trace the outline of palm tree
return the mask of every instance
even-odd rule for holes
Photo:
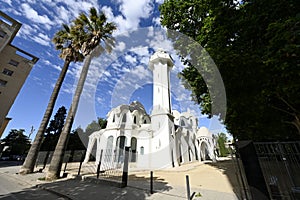
[[[54,152],[46,177],[47,180],[53,180],[59,178],[61,168],[65,149],[67,144],[68,138],[73,122],[77,109],[80,98],[87,75],[92,58],[99,56],[104,50],[110,52],[114,46],[114,40],[111,36],[116,27],[113,23],[108,23],[106,17],[103,12],[98,14],[96,8],[90,8],[90,16],[88,17],[83,13],[80,14],[79,17],[74,20],[74,26],[72,27],[72,31],[77,34],[80,42],[73,44],[75,48],[80,50],[85,57],[85,59],[75,92],[70,109],[69,109],[65,124]]]
[[[75,43],[76,37],[72,33],[68,25],[63,24],[63,29],[57,32],[52,40],[55,45],[56,49],[61,51],[60,56],[64,60],[64,64],[56,83],[50,98],[45,112],[38,131],[25,160],[20,170],[20,174],[24,174],[33,173],[34,167],[38,154],[42,141],[45,131],[51,117],[56,100],[64,79],[69,66],[71,62],[75,62],[79,61],[82,62],[84,58],[82,54],[70,44]]]

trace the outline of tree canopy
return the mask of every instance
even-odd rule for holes
[[[297,0],[282,1],[278,0],[267,0],[263,1],[255,0],[236,1],[210,0],[166,0],[160,7],[162,24],[170,29],[178,31],[190,37],[199,43],[206,49],[218,67],[225,85],[227,100],[227,115],[224,123],[228,131],[236,138],[241,140],[248,139],[257,141],[270,140],[286,140],[299,139],[300,133],[300,77],[299,62],[300,6]],[[186,57],[181,55],[184,62],[190,65],[181,72],[180,76],[191,86],[194,100],[201,105],[203,113],[211,115],[211,106],[212,98],[209,94],[206,84],[201,76],[190,63],[190,59],[199,59],[201,58]],[[173,42],[176,44],[181,43],[180,39]]]
[[[63,106],[61,106],[57,111],[53,118],[50,122],[49,125],[46,130],[45,134],[40,150],[43,151],[52,151],[54,150],[57,143],[58,139],[60,135],[65,121],[66,115],[66,108]]]
[[[24,134],[25,130],[23,129],[18,129],[20,130],[15,129],[11,129],[9,133],[2,141],[5,142],[4,146],[9,146],[9,148],[7,151],[3,152],[2,156],[23,155],[26,154],[30,147],[30,141],[28,137]]]

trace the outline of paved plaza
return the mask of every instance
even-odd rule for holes
[[[97,184],[93,181],[84,180],[80,177],[74,178],[77,172],[76,170],[70,171],[68,177],[53,182],[49,182],[41,180],[46,174],[39,172],[27,175],[19,175],[18,172],[20,165],[6,166],[0,166],[0,181],[12,180],[17,185],[23,186],[10,192],[1,190],[0,199],[27,199],[23,197],[29,196],[28,199],[72,199],[76,200],[83,199],[151,199],[187,199],[186,176],[189,176],[191,190],[191,194],[195,192],[193,199],[206,200],[215,200],[219,199],[226,200],[235,200],[239,194],[239,187],[236,176],[233,162],[230,160],[224,160],[216,163],[202,163],[196,162],[183,165],[179,167],[166,170],[158,170],[153,172],[153,187],[154,193],[150,194],[150,172],[146,171],[134,171],[129,172],[128,181],[128,186],[124,188],[119,188],[112,185],[103,183]]]

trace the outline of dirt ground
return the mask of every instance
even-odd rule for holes
[[[190,186],[194,188],[198,188],[216,191],[228,193],[238,193],[240,187],[239,186],[234,163],[231,159],[224,159],[215,163],[211,162],[202,163],[204,162],[195,162],[183,165],[179,167],[165,170],[157,170],[153,172],[154,179],[158,179],[168,183],[170,185],[175,186],[179,186],[186,187],[186,175],[189,175]],[[132,177],[142,177],[149,178],[150,176],[149,171],[133,171],[128,174],[136,175]]]

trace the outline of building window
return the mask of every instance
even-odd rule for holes
[[[9,76],[12,76],[13,73],[14,72],[8,69],[4,68],[3,72],[2,73]]]
[[[144,155],[144,147],[142,145],[140,148],[140,154],[143,155]]]
[[[137,119],[136,118],[138,117],[134,116],[134,124],[137,124]]]
[[[17,67],[18,65],[20,63],[14,60],[10,60],[9,64]]]
[[[0,31],[0,37],[3,38],[7,35],[7,33],[1,30]]]
[[[126,113],[123,114],[122,122],[125,123],[126,121]]]
[[[7,81],[0,79],[0,86],[5,86],[7,83]]]
[[[185,126],[185,124],[184,120],[181,120],[180,124],[181,126]]]

